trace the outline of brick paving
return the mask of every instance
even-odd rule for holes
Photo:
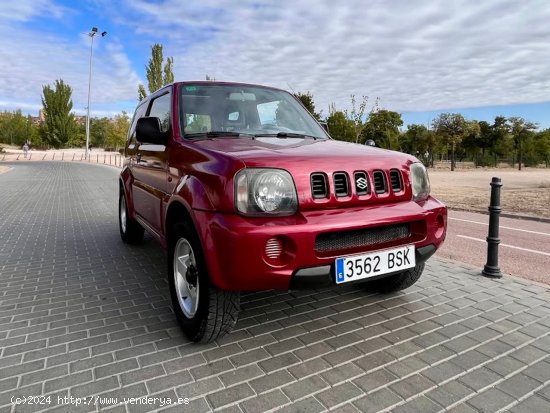
[[[550,412],[550,290],[520,279],[489,280],[478,275],[480,270],[442,259],[432,259],[419,283],[404,292],[379,296],[358,285],[299,292],[263,292],[243,294],[240,317],[234,332],[221,341],[207,345],[191,344],[183,337],[171,311],[165,273],[165,253],[150,237],[139,247],[124,245],[119,238],[117,223],[117,168],[82,164],[33,162],[12,164],[13,169],[0,176],[0,413],[45,410],[75,412],[97,411],[130,412],[154,411],[207,412],[215,409],[232,412],[322,412],[330,410],[342,412]],[[13,405],[14,397],[41,396]],[[122,398],[156,397],[125,403]]]

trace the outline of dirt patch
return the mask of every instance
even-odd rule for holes
[[[512,169],[483,169],[479,168],[453,171],[433,169],[429,171],[432,190],[432,194],[450,207],[474,211],[482,211],[486,212],[490,202],[490,184],[492,177],[501,177],[503,185],[501,192],[501,205],[504,212],[546,218],[550,218],[550,169],[526,169],[519,171]]]

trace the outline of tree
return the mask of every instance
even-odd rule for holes
[[[334,104],[331,104],[329,108],[329,115],[326,120],[331,137],[335,139],[350,142],[355,142],[356,137],[355,132],[355,127],[354,122],[349,119],[348,118],[345,113],[341,111],[337,111]]]
[[[478,121],[472,120],[474,121],[466,121],[466,128],[464,136],[461,145],[464,153],[470,155],[470,157],[474,159],[477,165],[478,159],[477,161],[479,150],[482,146],[481,137],[481,127]]]
[[[519,164],[518,169],[520,170],[522,169],[523,155],[523,144],[527,137],[531,136],[533,131],[537,128],[537,125],[524,119],[520,117],[512,117],[508,119],[510,126],[510,131],[514,140],[515,145],[518,152],[518,160]]]
[[[130,125],[130,119],[126,111],[122,111],[122,113],[118,115],[110,122],[110,126],[108,130],[107,139],[105,146],[117,150],[125,145],[125,143]]]
[[[21,110],[18,110],[13,112],[2,112],[0,115],[0,142],[7,143],[12,145],[21,146],[27,141],[32,142],[33,134],[33,128],[31,120],[27,117],[23,116]]]
[[[457,147],[461,142],[468,130],[467,122],[461,114],[441,113],[433,122],[433,127],[436,133],[444,142],[451,151],[451,171],[455,171],[455,152]]]
[[[75,132],[76,128],[76,123],[73,115],[71,111],[73,107],[72,98],[72,88],[61,80],[56,80],[53,88],[48,85],[43,86],[43,91],[42,102],[45,119],[42,129],[42,140],[55,148],[59,148],[67,144]]]
[[[294,94],[295,97],[298,98],[308,111],[314,116],[316,120],[320,121],[321,119],[321,114],[316,112],[314,103],[313,99],[313,95],[310,92],[302,93],[299,92]]]
[[[359,138],[362,132],[364,126],[363,122],[363,118],[366,107],[368,103],[368,96],[362,96],[362,99],[357,108],[356,103],[355,95],[350,95],[352,108],[350,112],[346,111],[344,112],[347,118],[353,122],[355,138],[355,143],[359,143]],[[370,114],[376,110],[378,103],[378,98],[375,103],[371,109]]]
[[[492,149],[496,157],[500,156],[501,157],[508,156],[513,150],[513,141],[510,134],[510,127],[505,116],[496,116],[493,124],[491,127],[493,135],[493,144]],[[497,161],[495,158],[495,166],[497,166]]]
[[[377,145],[389,149],[396,150],[400,150],[399,139],[400,133],[399,129],[403,124],[400,113],[382,109],[370,112],[368,119],[363,128],[361,134],[361,142],[371,139],[375,141]]]
[[[151,48],[151,57],[146,68],[146,75],[148,82],[148,89],[150,93],[152,93],[164,86],[173,82],[174,81],[173,68],[173,57],[168,57],[166,62],[163,68],[163,46],[160,44],[154,44]],[[142,84],[138,84],[138,98],[141,102],[147,95],[145,88]]]
[[[405,152],[416,155],[416,154],[423,155],[427,149],[431,154],[432,150],[430,146],[429,135],[429,131],[425,125],[419,124],[413,124],[407,126],[407,131],[403,135],[401,143],[402,150]]]

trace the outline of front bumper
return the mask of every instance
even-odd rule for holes
[[[328,265],[306,268],[295,271],[291,279],[289,289],[293,290],[300,289],[310,289],[329,286],[335,283],[335,273],[334,264]],[[417,248],[415,252],[416,265],[422,264],[436,252],[436,247],[432,243],[425,246]],[[393,274],[389,273],[376,277],[368,278],[368,281],[386,277]],[[356,282],[363,282],[367,281],[363,279]]]
[[[443,242],[446,233],[447,213],[446,207],[434,198],[430,197],[421,204],[413,202],[405,202],[364,207],[303,212],[290,217],[250,218],[234,214],[223,214],[194,210],[194,217],[204,250],[205,259],[212,283],[220,289],[246,291],[273,289],[287,290],[291,288],[311,288],[334,283],[334,262],[336,258],[404,245],[415,244],[418,263],[429,258]],[[414,223],[423,227],[423,233],[409,239],[398,240],[380,245],[374,245],[334,252],[315,251],[316,236],[322,233],[396,225],[401,223]],[[273,260],[266,253],[266,242],[274,237],[282,241],[283,251],[281,259]]]

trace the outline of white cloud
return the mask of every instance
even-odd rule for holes
[[[135,10],[147,17],[139,23],[142,31],[151,33],[157,30],[170,35],[164,51],[175,56],[175,70],[177,79],[203,79],[205,74],[213,75],[216,79],[263,83],[298,91],[311,91],[319,109],[326,109],[331,101],[342,107],[349,105],[349,94],[380,97],[383,106],[396,110],[426,110],[528,102],[546,101],[550,95],[550,66],[545,61],[550,52],[550,4],[545,1],[469,1],[441,2],[419,1],[351,1],[336,3],[332,1],[283,1],[200,2],[192,3],[169,0],[160,4],[141,0],[134,3]],[[201,42],[189,42],[188,33],[198,26],[209,33]]]
[[[431,110],[548,101],[550,94],[550,66],[546,63],[550,52],[550,4],[544,0],[521,2],[514,0],[489,0],[441,2],[415,0],[335,2],[331,0],[242,0],[238,2],[227,0],[118,0],[95,0],[87,6],[86,13],[93,9],[128,33],[126,37],[99,39],[94,48],[92,110],[110,110],[118,105],[131,110],[136,97],[136,86],[141,80],[138,74],[147,62],[151,44],[158,42],[164,45],[165,56],[174,56],[176,80],[203,79],[207,73],[219,80],[266,84],[296,91],[313,93],[318,110],[326,112],[331,101],[339,108],[349,107],[350,94],[370,96],[372,103],[378,96],[383,107],[398,111]],[[61,77],[74,88],[75,109],[82,110],[86,104],[88,76],[89,38],[72,39],[12,22],[27,21],[51,10],[50,18],[79,12],[57,6],[50,0],[21,0],[0,9],[0,100],[20,102],[27,105],[39,103],[42,85]],[[141,55],[130,61],[127,48],[141,51]]]

